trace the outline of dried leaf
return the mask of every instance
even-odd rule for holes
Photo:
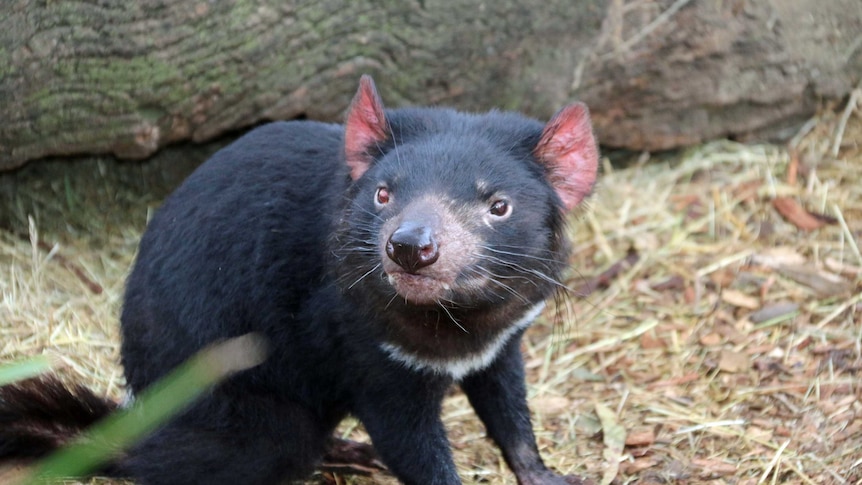
[[[685,287],[685,281],[682,276],[678,275],[674,275],[666,279],[653,285],[652,290],[661,292],[662,291],[679,291]]]
[[[653,427],[638,427],[633,430],[626,436],[625,443],[626,446],[630,446],[639,447],[652,445],[656,440],[655,432]]]
[[[652,332],[648,332],[643,334],[640,338],[640,342],[641,348],[646,350],[650,349],[665,348],[668,346],[665,340],[659,337]]]
[[[673,204],[673,210],[678,212],[683,210],[691,206],[696,205],[702,205],[700,198],[700,196],[693,194],[687,194],[683,195],[671,195],[670,200]]]
[[[689,304],[693,304],[696,300],[697,299],[695,291],[690,285],[688,288],[687,286],[683,292],[683,294],[685,302]]]
[[[757,179],[744,182],[732,188],[733,198],[737,200],[746,201],[750,202],[756,200],[758,191],[763,185],[763,180],[759,178]]]
[[[615,263],[609,268],[599,275],[588,280],[573,292],[580,297],[584,297],[588,296],[598,289],[608,288],[613,280],[614,280],[624,271],[630,268],[639,261],[640,256],[635,248],[629,248],[626,256]]]
[[[727,288],[736,281],[737,275],[737,271],[724,268],[715,271],[709,274],[709,279],[717,286],[721,288]]]
[[[626,433],[624,427],[619,424],[615,413],[598,401],[595,405],[596,413],[601,421],[603,433],[603,440],[605,447],[603,451],[603,457],[608,466],[605,470],[601,481],[601,485],[608,485],[614,480],[619,471],[619,464],[625,444],[626,438]]]
[[[711,347],[716,346],[722,343],[722,337],[718,333],[712,332],[700,338],[700,344],[706,347]]]
[[[747,336],[732,325],[728,324],[717,324],[714,330],[726,340],[735,345],[744,343],[748,340]]]
[[[742,372],[751,366],[749,356],[743,353],[733,351],[725,349],[721,351],[720,357],[718,365],[719,369],[725,372],[732,373]]]
[[[578,419],[576,423],[576,428],[578,432],[586,436],[597,436],[602,429],[601,422],[590,414],[585,414]]]
[[[797,149],[794,148],[789,150],[790,160],[788,164],[786,177],[786,181],[789,186],[792,186],[796,185],[799,166],[799,154]]]
[[[789,222],[793,224],[798,228],[807,231],[811,231],[819,228],[828,223],[832,223],[828,217],[820,214],[814,214],[804,209],[794,200],[788,197],[779,197],[773,200],[773,205],[780,214]]]

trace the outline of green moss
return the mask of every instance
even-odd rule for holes
[[[161,85],[180,78],[180,73],[177,68],[163,61],[140,57],[129,59],[80,59],[73,63],[61,63],[56,66],[55,72],[59,77],[79,82],[92,83],[96,86],[120,90],[135,91]]]
[[[0,83],[4,82],[6,77],[15,74],[16,70],[16,66],[13,63],[11,54],[5,46],[0,46]]]
[[[251,16],[255,13],[257,5],[256,3],[248,0],[235,0],[231,12],[227,17],[229,21],[227,26],[228,30],[241,31],[245,29]]]

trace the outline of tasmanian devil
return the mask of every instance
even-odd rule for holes
[[[381,459],[402,483],[423,485],[460,483],[439,414],[444,393],[458,382],[521,484],[581,483],[548,470],[539,455],[529,419],[520,346],[522,333],[543,308],[543,303],[558,287],[567,256],[563,218],[590,193],[596,179],[598,155],[587,108],[578,102],[565,107],[546,124],[512,113],[467,114],[440,108],[384,109],[371,77],[364,76],[342,126],[309,121],[275,122],[255,129],[205,162],[166,200],[143,235],[135,266],[128,279],[121,319],[122,361],[130,390],[139,392],[209,343],[251,332],[266,336],[271,355],[262,365],[232,376],[181,415],[120,456],[108,469],[146,484],[273,484],[307,476],[321,459],[336,425],[350,413],[364,424]],[[44,453],[54,442],[36,440],[34,426],[14,426],[28,418],[28,405],[10,390],[0,393],[0,457]],[[97,416],[111,409],[89,402]]]

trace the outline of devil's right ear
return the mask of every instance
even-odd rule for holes
[[[389,129],[385,118],[383,104],[378,94],[372,78],[368,75],[363,75],[360,80],[359,88],[348,109],[345,126],[344,143],[345,156],[346,162],[350,169],[350,175],[353,180],[358,180],[373,163],[373,148],[387,140]]]

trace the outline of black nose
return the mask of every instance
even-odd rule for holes
[[[438,245],[434,237],[432,228],[425,225],[408,221],[401,224],[390,237],[386,246],[386,253],[391,259],[409,273],[413,273],[426,266],[433,264],[439,257]]]

